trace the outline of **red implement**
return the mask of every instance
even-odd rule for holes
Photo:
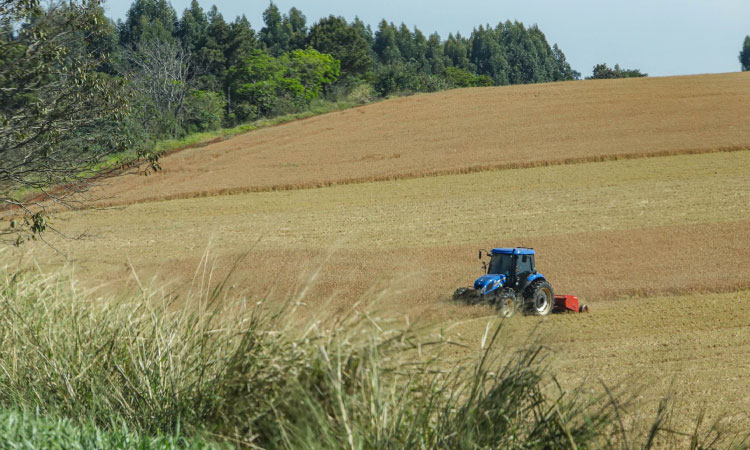
[[[564,312],[568,311],[579,312],[588,312],[588,308],[585,304],[579,306],[579,301],[576,296],[568,295],[556,295],[554,299],[554,312]]]

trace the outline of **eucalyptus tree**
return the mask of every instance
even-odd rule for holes
[[[340,61],[341,73],[354,76],[362,76],[370,70],[373,64],[369,45],[358,29],[347,23],[344,17],[331,16],[321,19],[310,28],[308,39],[308,45],[321,53],[330,55]]]

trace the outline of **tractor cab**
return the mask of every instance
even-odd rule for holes
[[[536,274],[536,270],[534,260],[535,250],[528,248],[494,248],[489,253],[490,261],[486,271],[487,275],[505,275],[506,281],[505,286],[517,286],[524,283],[529,276]]]

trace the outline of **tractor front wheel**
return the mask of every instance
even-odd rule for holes
[[[457,300],[461,299],[466,296],[467,292],[469,291],[468,288],[463,287],[459,287],[461,288],[456,289],[453,295],[453,300]]]
[[[553,308],[554,298],[554,293],[551,284],[544,280],[537,280],[528,287],[525,293],[526,304],[530,313],[536,315],[541,316],[549,314]]]
[[[515,313],[516,309],[516,297],[514,293],[505,291],[499,294],[497,298],[494,303],[497,309],[500,316],[504,318],[508,318],[512,317]]]

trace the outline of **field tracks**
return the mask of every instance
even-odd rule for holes
[[[100,201],[96,203],[96,207],[124,206],[135,204],[184,199],[220,196],[225,195],[238,195],[250,193],[312,189],[343,185],[411,179],[430,177],[454,175],[544,167],[628,160],[647,158],[657,158],[673,156],[693,155],[750,151],[750,146],[745,145],[711,148],[690,148],[674,150],[666,150],[650,152],[639,152],[595,155],[523,162],[515,162],[481,165],[475,165],[450,169],[441,169],[390,174],[383,176],[370,176],[343,178],[334,180],[299,183],[293,183],[227,188],[221,188],[198,191],[152,196],[129,200]]]

